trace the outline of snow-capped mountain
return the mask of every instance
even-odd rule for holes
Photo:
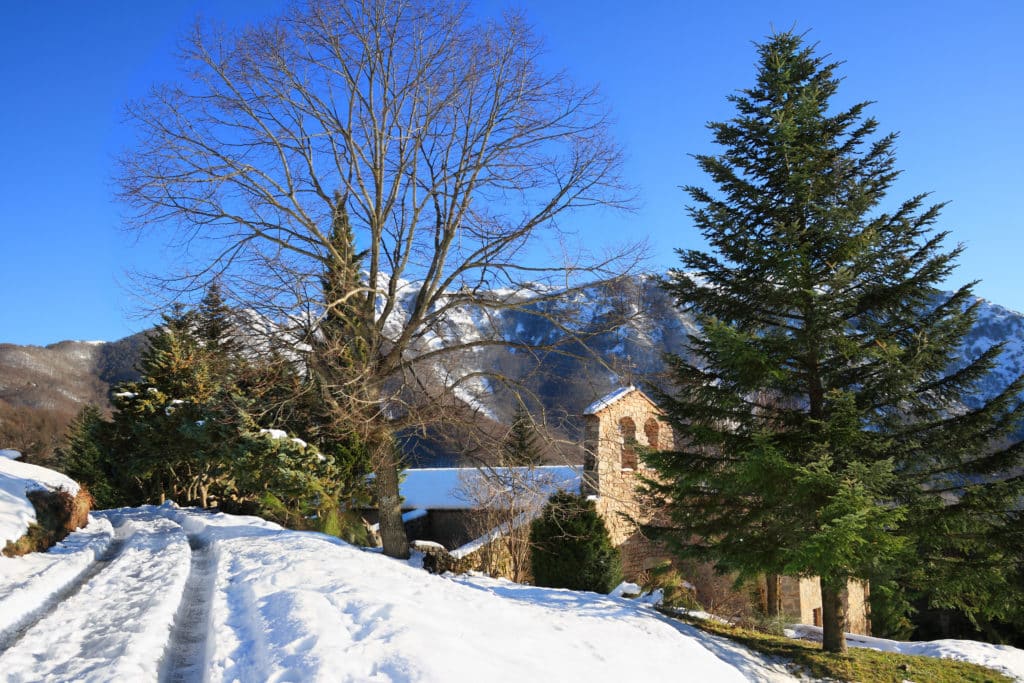
[[[589,402],[620,386],[635,384],[663,387],[668,385],[664,354],[686,355],[689,335],[700,332],[692,316],[680,311],[655,277],[643,276],[590,287],[563,304],[570,308],[581,343],[574,342],[542,311],[527,303],[521,306],[484,313],[468,306],[450,312],[435,331],[428,347],[433,348],[486,338],[541,347],[539,358],[510,347],[489,347],[458,356],[456,363],[444,366],[448,377],[475,376],[489,372],[514,378],[551,414],[578,415]],[[993,371],[980,383],[976,396],[968,398],[968,402],[977,404],[999,393],[1024,371],[1024,315],[984,300],[978,300],[978,319],[972,331],[965,338],[957,357],[969,361],[999,342],[1006,345]],[[515,409],[515,401],[491,383],[483,383],[465,400],[483,407],[499,421],[508,422]],[[537,307],[553,305],[547,301]]]
[[[1024,371],[1024,315],[1001,306],[982,300],[979,307],[978,318],[971,332],[964,340],[961,356],[965,358],[974,358],[993,345],[1000,342],[1005,344],[1001,357],[990,375],[983,380],[978,398],[987,398],[995,395]]]

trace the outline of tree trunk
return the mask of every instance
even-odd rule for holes
[[[399,476],[397,459],[393,443],[387,440],[374,444],[373,466],[379,509],[379,528],[384,554],[390,557],[405,559],[409,557],[409,545],[402,518],[399,490]]]
[[[825,651],[835,653],[845,653],[847,649],[845,634],[846,625],[845,586],[839,587],[828,584],[823,577],[820,582],[822,601],[822,625],[823,629],[822,646]]]
[[[766,615],[770,617],[778,617],[781,613],[781,576],[773,574],[769,574],[765,576],[766,584]]]

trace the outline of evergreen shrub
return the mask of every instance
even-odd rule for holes
[[[559,491],[551,497],[539,517],[531,525],[531,559],[532,571],[536,584],[541,586],[608,593],[622,581],[620,553],[612,544],[607,528],[597,512],[595,503],[582,496]]]

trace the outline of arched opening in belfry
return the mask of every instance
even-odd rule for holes
[[[654,418],[652,417],[647,419],[644,426],[644,430],[648,446],[653,450],[657,450],[660,448],[659,435],[659,422]]]

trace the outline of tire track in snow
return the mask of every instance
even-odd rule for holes
[[[159,679],[161,683],[187,683],[204,680],[209,648],[211,608],[216,577],[216,556],[210,541],[197,535],[189,535],[189,544],[192,552],[189,573],[160,668]]]
[[[64,587],[54,593],[23,619],[0,633],[0,654],[15,646],[30,629],[55,610],[58,605],[76,595],[94,578],[111,564],[122,552],[127,541],[134,531],[131,523],[122,521],[114,530],[114,535],[109,545],[82,573]]]

